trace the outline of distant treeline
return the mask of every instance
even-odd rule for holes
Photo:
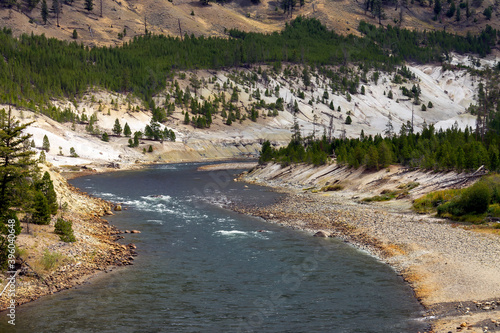
[[[133,93],[148,103],[152,100],[152,96],[165,88],[166,80],[172,77],[174,70],[213,69],[262,63],[274,64],[276,69],[280,71],[282,62],[300,63],[318,66],[357,63],[382,70],[392,70],[404,60],[413,60],[422,62],[439,61],[443,55],[453,51],[460,52],[474,52],[484,56],[497,41],[497,31],[489,27],[478,36],[461,37],[444,32],[416,32],[390,27],[380,29],[361,21],[360,30],[367,37],[343,36],[329,30],[316,19],[306,19],[298,17],[285,27],[283,31],[270,34],[252,33],[229,29],[229,39],[187,35],[183,38],[152,35],[137,37],[119,47],[87,47],[75,42],[66,42],[43,36],[25,35],[15,39],[9,29],[0,30],[0,102],[12,102],[18,105],[33,108],[46,102],[55,97],[78,98],[91,87],[97,87],[116,92]]]
[[[450,129],[436,131],[433,126],[426,126],[421,133],[413,133],[410,126],[404,125],[399,135],[384,138],[380,135],[366,137],[362,134],[358,139],[335,139],[330,143],[324,135],[322,139],[292,139],[288,146],[277,149],[273,148],[269,141],[264,142],[259,161],[263,163],[273,160],[285,166],[294,163],[306,163],[318,165],[326,164],[328,156],[336,156],[338,163],[347,165],[356,168],[363,165],[372,169],[378,169],[386,167],[392,164],[399,164],[410,167],[416,167],[424,169],[445,171],[450,170],[467,171],[474,170],[484,165],[488,169],[492,171],[500,171],[500,160],[498,140],[498,136],[489,136],[483,140],[472,129],[459,130],[456,125]]]

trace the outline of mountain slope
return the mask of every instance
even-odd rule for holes
[[[146,28],[156,34],[163,34],[177,36],[188,34],[211,36],[226,36],[226,29],[236,28],[244,31],[269,32],[281,30],[287,22],[299,15],[317,18],[330,29],[333,29],[342,34],[357,33],[358,23],[362,20],[375,24],[379,21],[372,13],[365,11],[364,2],[348,0],[320,0],[306,1],[303,7],[297,7],[291,15],[284,14],[278,1],[263,0],[257,6],[249,0],[239,0],[223,4],[214,3],[204,6],[199,1],[177,0],[143,1],[131,0],[115,1],[103,0],[103,16],[100,18],[100,2],[96,1],[92,13],[85,10],[83,1],[75,1],[72,6],[64,4],[59,20],[59,28],[54,14],[50,12],[47,24],[43,24],[40,2],[33,10],[29,10],[24,4],[10,8],[0,7],[1,26],[12,28],[15,34],[28,33],[42,34],[71,41],[73,30],[78,32],[78,40],[88,45],[118,45],[134,36],[143,34]],[[423,30],[445,30],[464,34],[468,32],[477,33],[488,24],[496,29],[500,29],[500,21],[498,17],[498,6],[494,0],[471,1],[471,16],[467,19],[464,8],[459,22],[455,16],[447,17],[445,13],[449,5],[443,2],[443,11],[435,20],[433,8],[427,1],[416,2],[405,7],[390,5],[383,6],[384,15],[381,21],[383,25],[400,25],[405,28]],[[493,14],[489,20],[481,13],[491,6]],[[123,33],[126,28],[126,36],[121,40],[118,34]],[[47,1],[50,8],[52,2]]]

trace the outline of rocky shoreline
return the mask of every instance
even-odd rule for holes
[[[288,173],[286,173],[294,182],[280,182],[280,177],[266,177],[262,168],[241,176],[239,180],[271,186],[288,194],[280,202],[264,207],[254,207],[236,206],[230,207],[235,211],[260,217],[272,223],[277,223],[287,227],[309,231],[312,235],[338,237],[349,243],[370,253],[391,266],[407,281],[414,291],[417,298],[425,308],[425,318],[432,326],[432,332],[500,332],[500,248],[500,239],[495,235],[478,233],[441,219],[415,214],[409,210],[410,204],[408,198],[390,203],[365,204],[358,198],[364,194],[361,186],[356,192],[351,189],[343,191],[311,193],[311,182],[302,183]],[[298,167],[294,174],[299,175],[305,172]]]
[[[60,175],[53,173],[52,178],[59,197],[70,205],[68,210],[59,214],[64,218],[73,222],[73,227],[77,242],[73,243],[66,243],[59,241],[59,237],[53,234],[53,221],[47,226],[31,225],[28,234],[26,226],[23,222],[23,231],[18,237],[16,243],[23,255],[23,259],[16,262],[17,277],[15,302],[17,306],[33,301],[43,296],[74,287],[84,283],[101,272],[108,272],[118,267],[132,265],[136,254],[136,246],[132,243],[124,245],[117,242],[123,232],[101,217],[112,214],[114,206],[111,202],[92,197],[67,183]],[[0,298],[0,311],[5,311],[10,301],[5,292]],[[55,262],[52,267],[44,266],[43,263],[48,253]],[[4,282],[10,275],[1,276]]]

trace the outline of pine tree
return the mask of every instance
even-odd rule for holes
[[[127,122],[124,127],[124,128],[123,132],[126,137],[130,137],[132,133],[131,134],[131,130]]]
[[[114,126],[112,130],[115,135],[120,136],[122,132],[122,128],[118,119],[116,117],[115,121]]]
[[[61,7],[60,0],[52,0],[52,12],[55,13],[57,22],[57,26],[59,27],[59,16],[61,9]]]
[[[44,135],[43,140],[42,149],[46,151],[47,152],[51,151],[50,150],[50,143],[48,138],[47,135]]]
[[[139,139],[141,135],[141,133],[139,132],[135,132],[134,134],[133,145],[134,147],[138,147],[139,145]]]
[[[41,179],[36,183],[35,188],[42,193],[47,200],[48,205],[50,214],[56,214],[58,209],[57,198],[56,193],[54,189],[53,183],[48,172],[46,171]]]
[[[102,135],[102,141],[107,142],[109,142],[109,134],[108,136],[107,132],[104,132]]]
[[[33,207],[34,211],[32,215],[32,222],[36,224],[47,225],[50,223],[50,208],[47,200],[41,191],[37,191],[35,194]]]
[[[0,112],[0,267],[6,267],[8,257],[8,242],[7,237],[8,231],[5,225],[10,219],[16,220],[14,227],[16,235],[20,233],[20,224],[15,212],[10,209],[14,207],[23,209],[30,205],[30,198],[31,194],[30,187],[30,181],[35,173],[35,162],[33,158],[34,152],[30,150],[29,146],[31,135],[27,134],[23,134],[24,129],[31,124],[21,124],[11,116],[10,108],[8,114],[3,108]]]
[[[441,1],[439,0],[435,0],[434,11],[435,14],[438,15],[439,15],[442,9]]]
[[[31,151],[29,147],[31,135],[22,133],[31,123],[22,124],[10,115],[10,108],[8,114],[3,108],[0,112],[0,213],[4,212],[13,206],[18,205],[23,203],[23,190],[19,187],[21,183],[25,183],[27,179],[33,176],[35,163],[33,157],[35,152]],[[0,223],[5,223],[5,221],[0,221]]]
[[[47,20],[49,12],[48,7],[46,1],[47,0],[42,0],[41,14],[42,18],[42,19],[45,25],[47,22]]]
[[[93,0],[85,0],[85,4],[84,8],[89,11],[89,12],[93,10],[94,2]]]

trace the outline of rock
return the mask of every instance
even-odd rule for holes
[[[132,233],[128,230],[125,230],[124,233]]]
[[[114,209],[116,211],[122,211],[122,206],[119,204],[115,206]]]
[[[135,234],[141,233],[141,231],[137,230],[131,230],[130,233]]]
[[[464,322],[460,324],[460,327],[466,327],[469,325],[465,322]]]
[[[115,215],[111,212],[113,211],[107,210],[105,211],[105,215]]]
[[[128,247],[131,249],[136,249],[137,247],[134,243],[130,243],[129,245],[128,243]]]
[[[319,231],[315,233],[314,236],[315,237],[328,237],[330,236],[329,233],[328,233],[324,231]]]

